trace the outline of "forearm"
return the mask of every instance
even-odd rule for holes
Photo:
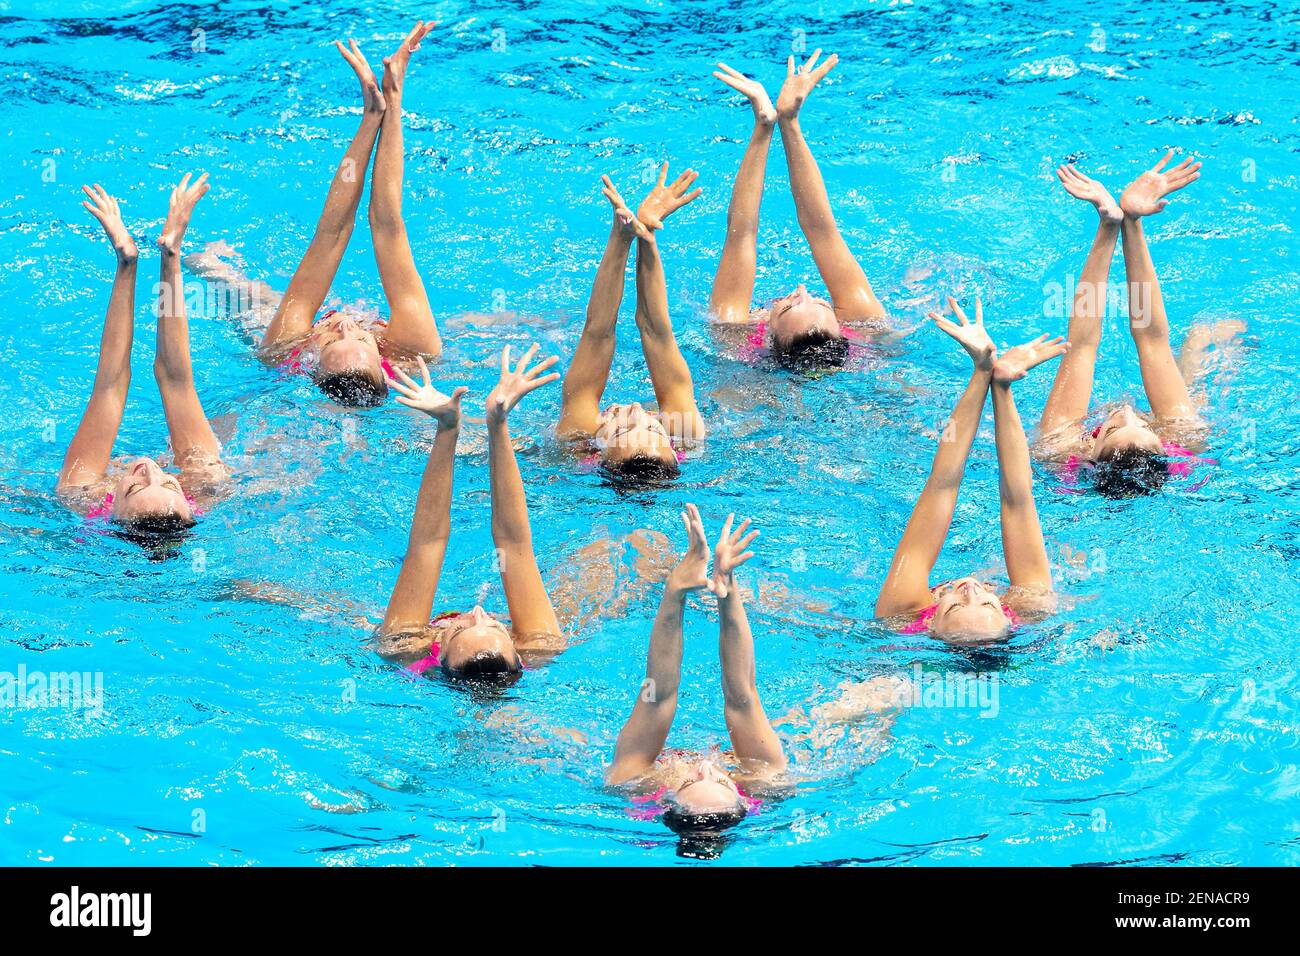
[[[134,301],[137,270],[136,258],[132,257],[127,261],[118,261],[105,322],[101,337],[99,357],[93,387],[96,394],[119,396],[124,401],[131,379],[131,356],[134,326]]]
[[[976,369],[944,428],[940,438],[926,487],[933,488],[955,489],[959,487],[964,475],[968,458],[982,415],[991,380],[991,372]]]
[[[1130,330],[1139,349],[1153,343],[1172,351],[1169,345],[1169,327],[1158,281],[1145,237],[1141,220],[1125,216],[1122,223],[1123,249],[1129,298]]]
[[[648,696],[656,703],[675,701],[679,688],[683,643],[683,624],[686,593],[667,583],[652,628],[646,667],[646,691],[642,697]]]
[[[651,239],[637,238],[636,279],[637,304],[636,317],[639,329],[643,336],[648,335],[656,338],[669,337],[673,335],[668,309],[665,275],[656,239],[652,235]]]
[[[606,247],[596,273],[586,313],[586,320],[579,346],[589,337],[612,338],[615,333],[617,319],[624,292],[626,267],[631,248],[631,239],[621,230],[616,222],[611,230]]]
[[[795,201],[798,220],[804,234],[837,230],[831,207],[828,194],[819,168],[803,135],[797,117],[780,120],[782,142],[786,157],[792,193]]]
[[[405,229],[401,213],[404,176],[404,137],[402,121],[401,89],[389,86],[384,89],[386,107],[383,116],[383,125],[375,155],[375,166],[369,215],[372,228],[387,231]]]
[[[488,421],[493,540],[498,549],[524,549],[531,552],[532,545],[531,532],[523,482],[509,434],[507,421]]]
[[[739,168],[728,209],[728,242],[734,237],[754,236],[757,231],[767,162],[773,131],[772,125],[757,120]]]
[[[324,207],[318,222],[313,242],[332,243],[345,242],[351,237],[365,182],[365,175],[376,138],[380,132],[382,115],[364,112],[360,123],[331,182]]]
[[[193,380],[186,308],[179,253],[179,249],[161,248],[161,254],[157,317],[157,342],[154,369],[159,386],[191,385]]]
[[[741,593],[733,578],[728,585],[728,596],[718,600],[719,616],[719,649],[724,697],[727,707],[751,707],[757,700],[755,660],[753,640]]]
[[[409,549],[447,542],[450,532],[450,506],[452,494],[455,453],[460,428],[439,426],[438,430],[423,473],[409,539]]]
[[[1010,385],[1000,382],[991,386],[995,424],[995,439],[1000,475],[1000,495],[1003,508],[1033,508],[1032,473],[1027,440]]]

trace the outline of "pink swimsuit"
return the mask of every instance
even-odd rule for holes
[[[107,520],[111,518],[114,497],[112,492],[108,492],[101,503],[90,509],[85,516],[85,521]],[[183,492],[184,497],[190,507],[195,518],[203,517],[204,512],[199,509],[195,500],[189,495]]]

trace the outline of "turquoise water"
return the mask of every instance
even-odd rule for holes
[[[536,340],[568,362],[608,224],[600,173],[635,195],[659,160],[697,167],[705,196],[671,221],[662,241],[676,323],[712,430],[707,451],[669,491],[624,497],[567,464],[550,439],[559,390],[533,394],[515,415],[540,562],[552,574],[580,547],[642,526],[678,536],[680,504],[694,500],[711,526],[734,508],[764,529],[751,577],[772,598],[753,612],[760,689],[771,714],[829,699],[837,682],[884,674],[997,668],[998,713],[920,707],[901,714],[882,753],[848,739],[816,754],[796,791],[735,830],[722,863],[1074,864],[1078,863],[1293,864],[1300,862],[1295,565],[1300,557],[1300,417],[1297,413],[1296,14],[1284,4],[601,4],[568,2],[547,7],[436,3],[389,12],[337,5],[201,5],[0,3],[0,77],[8,161],[0,166],[0,384],[0,671],[103,673],[103,712],[8,708],[0,717],[0,862],[35,864],[648,864],[680,862],[672,835],[600,788],[600,765],[637,692],[656,594],[638,595],[622,618],[591,622],[565,654],[493,703],[391,671],[366,648],[366,631],[343,616],[229,600],[232,582],[250,577],[380,613],[397,573],[430,429],[403,409],[348,411],[326,404],[306,381],[269,376],[227,317],[196,312],[191,330],[198,387],[238,472],[235,489],[172,562],[152,563],[131,545],[90,535],[51,496],[58,465],[89,390],[113,260],[79,202],[79,184],[98,180],[122,199],[127,222],[147,250],[161,225],[167,185],[194,168],[213,176],[188,240],[231,242],[256,274],[283,289],[314,224],[328,177],[356,123],[356,83],[328,42],[352,34],[376,64],[419,15],[444,21],[413,63],[407,89],[407,225],[449,347],[435,375],[487,394],[493,350]],[[1044,526],[1070,606],[998,658],[969,661],[871,623],[874,594],[933,451],[932,436],[964,382],[964,357],[928,327],[839,374],[809,381],[736,359],[701,317],[750,112],[708,74],[719,58],[777,87],[786,53],[805,38],[842,58],[803,116],[844,232],[900,327],[913,327],[940,293],[981,294],[999,342],[1064,328],[1044,315],[1045,289],[1076,274],[1093,229],[1089,210],[1064,196],[1050,170],[1068,159],[1117,188],[1172,146],[1204,159],[1203,177],[1147,227],[1176,335],[1201,319],[1237,317],[1249,322],[1251,351],[1211,404],[1215,468],[1152,499],[1123,503],[1038,490]],[[438,603],[505,608],[492,563],[483,431],[471,425],[461,439],[452,545]],[[999,567],[992,422],[982,430],[938,577]],[[689,614],[682,702],[670,745],[703,748],[724,739],[713,620],[700,608]],[[760,242],[760,299],[813,276],[774,143]],[[142,256],[134,383],[118,450],[160,454],[166,432],[151,375],[155,257]],[[1096,399],[1138,395],[1137,362],[1122,319],[1109,320]],[[341,301],[382,302],[363,217],[334,289]],[[651,394],[628,321],[608,398],[626,401]],[[1041,372],[1018,392],[1025,420],[1036,418],[1051,378]],[[532,744],[502,729],[502,713],[524,718]],[[554,727],[579,731],[588,745],[549,742]]]

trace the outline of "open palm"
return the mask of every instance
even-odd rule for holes
[[[982,305],[980,298],[976,298],[975,321],[971,323],[954,298],[948,297],[947,302],[954,315],[958,318],[960,325],[935,312],[928,313],[928,317],[943,331],[958,342],[969,354],[977,369],[989,372],[993,367],[996,356],[996,349],[983,324]]]
[[[1032,341],[1007,350],[997,357],[993,369],[993,377],[995,381],[1009,383],[1024,378],[1031,369],[1045,362],[1065,354],[1071,346],[1063,337],[1050,338],[1045,334]]]
[[[660,169],[657,183],[637,209],[637,218],[651,230],[663,229],[663,222],[671,213],[693,201],[703,192],[700,188],[687,192],[699,174],[694,170],[689,168],[670,184],[666,185],[666,177],[669,166],[668,162],[664,162]]]
[[[807,97],[812,90],[838,62],[838,54],[832,54],[818,67],[817,62],[822,52],[818,48],[802,66],[797,67],[793,56],[789,57],[787,63],[787,76],[780,91],[776,105],[776,111],[780,120],[794,120]]]
[[[1198,179],[1201,163],[1189,157],[1170,170],[1161,171],[1174,155],[1174,150],[1170,150],[1155,166],[1143,173],[1125,189],[1120,199],[1120,206],[1126,215],[1136,218],[1161,212],[1167,204],[1165,196],[1186,186]]]
[[[441,428],[456,428],[460,423],[462,398],[469,391],[466,386],[456,387],[450,395],[443,393],[431,384],[429,371],[423,357],[416,356],[424,382],[418,383],[401,369],[394,369],[394,377],[391,381],[392,388],[398,393],[397,402],[425,413],[436,420]]]

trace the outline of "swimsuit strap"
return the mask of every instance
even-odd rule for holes
[[[102,502],[89,510],[85,516],[86,521],[104,519],[108,519],[111,515],[114,497],[112,492],[106,493]]]

